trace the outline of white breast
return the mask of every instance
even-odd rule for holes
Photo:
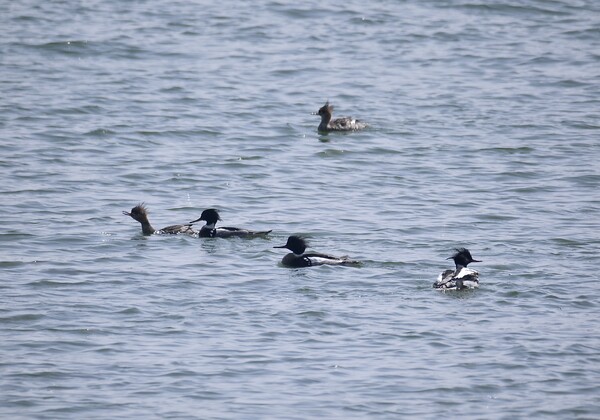
[[[342,264],[344,260],[338,259],[334,259],[315,256],[310,256],[312,257],[307,257],[311,262],[312,265],[322,265],[327,264],[331,265]]]
[[[460,279],[467,276],[475,276],[477,279],[478,275],[478,272],[469,268],[465,267],[464,266],[461,270],[461,271],[453,278]]]

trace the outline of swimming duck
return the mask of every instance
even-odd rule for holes
[[[354,131],[366,128],[368,125],[353,118],[349,117],[336,118],[332,120],[333,106],[327,101],[325,105],[319,109],[315,115],[321,115],[321,121],[318,127],[318,131],[322,132],[337,131]]]
[[[141,203],[131,209],[131,212],[123,211],[123,214],[131,217],[142,224],[142,231],[144,235],[161,234],[187,234],[191,235],[196,234],[191,225],[192,224],[177,225],[173,225],[165,227],[159,230],[155,230],[150,223],[147,216],[148,212],[144,203]]]
[[[216,223],[221,220],[218,211],[215,209],[205,209],[199,218],[190,222],[192,224],[201,221],[206,221],[206,224],[199,230],[199,237],[220,237],[224,238],[231,237],[248,237],[263,236],[269,234],[272,230],[264,231],[254,231],[246,229],[233,227],[216,227]]]
[[[314,266],[327,264],[330,265],[354,265],[361,264],[357,261],[351,260],[347,257],[337,257],[320,253],[304,253],[307,247],[306,241],[302,238],[298,236],[293,235],[288,237],[286,245],[276,246],[273,248],[286,248],[293,252],[285,255],[281,261],[284,266],[296,268]]]
[[[439,274],[437,281],[433,285],[434,288],[444,290],[457,290],[470,289],[479,287],[479,274],[478,272],[467,267],[468,264],[474,262],[480,262],[482,261],[473,259],[469,250],[465,248],[459,248],[454,255],[446,259],[453,259],[455,263],[455,270],[448,269]]]

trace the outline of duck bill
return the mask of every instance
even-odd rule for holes
[[[473,259],[470,261],[471,263],[476,262],[483,262],[481,260],[477,260]]]
[[[275,246],[272,248],[286,248],[286,245],[281,245],[283,246]]]
[[[131,213],[126,211],[121,212],[123,213],[123,215],[131,216]]]
[[[192,224],[198,222],[202,220],[203,219],[199,218],[190,222],[188,223]]]

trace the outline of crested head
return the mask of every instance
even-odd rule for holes
[[[286,248],[293,252],[293,253],[298,255],[303,254],[306,249],[307,245],[306,241],[304,238],[294,235],[288,237],[286,244],[282,246],[276,246],[273,248]]]
[[[132,208],[130,212],[123,211],[123,214],[127,215],[140,222],[144,220],[147,220],[147,216],[148,212],[145,203],[141,203]]]
[[[199,219],[197,220],[203,220],[207,222],[207,224],[214,224],[218,221],[221,220],[220,216],[217,210],[213,208],[209,209],[207,209],[203,211]]]
[[[212,219],[213,220],[221,220],[220,216],[217,210],[213,208],[209,209],[207,209],[203,211],[201,216],[202,220],[204,220],[208,221]]]
[[[333,111],[333,106],[329,104],[328,100],[325,105],[318,110],[317,115],[322,115],[320,116],[327,115],[331,115]]]
[[[455,254],[447,259],[453,259],[456,265],[459,266],[467,267],[468,264],[474,262],[482,262],[474,259],[471,255],[470,251],[465,248],[457,248]]]

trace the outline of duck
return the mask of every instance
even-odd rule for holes
[[[343,257],[337,257],[325,254],[312,252],[313,253],[305,253],[307,246],[306,240],[299,236],[293,235],[288,237],[286,244],[279,246],[274,246],[274,248],[285,248],[293,252],[284,256],[281,262],[284,266],[288,267],[297,268],[324,265],[359,265],[360,262],[352,260],[345,256]]]
[[[212,208],[203,211],[199,218],[190,222],[190,225],[200,221],[206,221],[206,224],[200,229],[198,236],[202,238],[211,238],[218,237],[222,238],[237,237],[245,237],[249,238],[259,236],[264,236],[269,234],[273,230],[259,231],[254,231],[252,230],[234,227],[216,227],[216,223],[221,220],[220,216],[217,210]]]
[[[343,131],[355,131],[364,129],[369,125],[351,117],[344,117],[332,119],[332,116],[334,107],[327,101],[324,106],[320,108],[317,113],[312,114],[321,116],[321,121],[318,127],[318,132]]]
[[[469,263],[482,262],[473,258],[469,250],[465,248],[458,248],[453,256],[446,259],[453,259],[455,263],[455,270],[449,269],[439,274],[437,280],[433,284],[433,288],[443,290],[460,290],[478,288],[479,286],[479,273],[476,271],[467,267]]]
[[[173,225],[165,227],[159,230],[153,228],[148,219],[148,211],[144,203],[141,203],[132,208],[130,212],[123,211],[123,214],[129,216],[140,223],[142,227],[142,231],[143,235],[164,234],[182,234],[195,235],[196,233],[191,224]]]

